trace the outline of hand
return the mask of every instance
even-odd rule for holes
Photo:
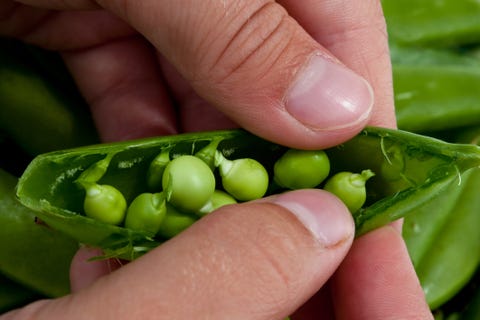
[[[0,33],[60,51],[90,106],[102,138],[107,141],[196,130],[224,128],[239,125],[264,138],[296,148],[322,148],[337,144],[351,137],[367,124],[395,126],[387,38],[380,3],[374,0],[342,1],[325,0],[243,1],[158,0],[142,1],[37,0],[19,1],[4,0],[0,6]],[[302,190],[253,202],[222,208],[204,218],[180,235],[141,258],[111,273],[107,262],[85,263],[85,256],[95,254],[81,250],[72,264],[72,295],[56,300],[37,302],[5,317],[19,319],[34,314],[36,318],[83,318],[148,319],[152,318],[281,319],[295,311],[294,319],[332,318],[339,319],[432,319],[398,228],[390,226],[376,230],[352,242],[354,233],[351,217],[344,205],[322,190]]]

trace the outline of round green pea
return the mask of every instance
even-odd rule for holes
[[[242,201],[249,201],[263,197],[267,190],[269,181],[268,173],[263,165],[254,159],[248,158],[242,158],[244,159],[229,160],[225,159],[220,165],[220,173],[222,180],[222,184],[225,190],[236,199]]]
[[[84,207],[85,215],[89,217],[108,224],[117,225],[121,224],[124,219],[127,205],[124,197],[120,191],[113,186],[107,185],[91,184],[86,189],[86,195],[84,201]]]
[[[157,234],[163,237],[168,239],[173,237],[177,235],[184,230],[193,224],[197,220],[192,215],[187,214],[180,211],[169,203],[166,203],[166,214],[160,227]]]
[[[370,170],[363,170],[360,174],[349,172],[340,172],[331,177],[325,184],[324,189],[325,190],[330,192],[337,196],[348,208],[351,213],[358,211],[362,207],[366,200],[366,191],[365,184],[368,179],[374,176],[374,173]]]
[[[218,190],[215,190],[210,199],[205,206],[200,209],[197,213],[198,215],[203,216],[225,205],[238,203],[237,202],[230,194],[229,194],[221,190],[216,189]]]
[[[328,176],[330,169],[330,163],[327,154],[321,150],[302,150],[290,149],[277,160],[274,165],[274,181],[280,186],[284,188],[293,189],[313,188],[319,185]]]
[[[166,201],[163,193],[142,193],[135,198],[128,207],[125,220],[125,227],[130,229],[142,231],[155,235],[159,230],[162,222],[166,214]]]
[[[162,186],[167,200],[169,202],[181,210],[189,212],[196,212],[208,202],[215,189],[215,178],[213,172],[205,162],[195,156],[183,155],[174,159],[167,165],[163,174]]]

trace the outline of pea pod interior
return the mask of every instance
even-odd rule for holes
[[[84,170],[109,155],[113,155],[107,171],[99,182],[115,186],[124,194],[127,202],[148,189],[146,175],[150,162],[164,150],[169,150],[171,157],[186,154],[194,154],[213,141],[220,140],[217,150],[229,159],[252,158],[263,164],[271,175],[274,163],[287,149],[282,146],[266,141],[242,130],[228,130],[152,138],[134,141],[98,145],[54,152],[38,156],[30,164],[20,179],[17,189],[17,196],[23,204],[37,211],[39,216],[52,227],[61,230],[83,243],[100,247],[116,256],[135,258],[137,254],[148,250],[163,240],[152,238],[141,232],[101,223],[84,216],[82,207],[84,192],[73,183]],[[451,183],[457,180],[460,172],[480,164],[480,150],[477,146],[450,144],[431,138],[397,130],[369,127],[346,143],[326,150],[332,166],[331,174],[344,170],[360,172],[365,169],[371,169],[376,175],[367,182],[367,205],[354,214],[358,235],[406,215],[411,209],[423,203]],[[272,187],[270,193],[276,190]]]

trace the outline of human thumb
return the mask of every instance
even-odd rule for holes
[[[274,1],[263,0],[247,1],[201,1],[174,1],[147,0],[139,2],[111,1],[97,0],[98,3],[127,21],[148,39],[163,56],[174,66],[200,96],[226,114],[240,126],[264,138],[290,147],[313,149],[335,145],[351,137],[365,126],[369,118],[373,103],[373,93],[369,83],[346,67],[310,36],[288,13],[281,5]]]
[[[311,189],[294,191],[247,203],[225,206],[205,217],[180,234],[150,252],[75,293],[65,298],[38,303],[26,310],[35,314],[37,319],[81,319],[185,319],[248,319],[257,320],[283,319],[304,303],[330,278],[345,256],[353,240],[354,226],[350,213],[338,199],[325,191]]]

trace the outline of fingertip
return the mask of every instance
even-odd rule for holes
[[[355,240],[350,251],[332,279],[332,289],[335,312],[339,319],[351,319],[352,317],[364,319],[379,318],[420,319],[431,319],[432,316],[401,235],[394,226],[388,225],[363,235]]]
[[[70,268],[70,286],[72,292],[76,292],[90,285],[103,276],[109,274],[120,266],[118,262],[110,259],[104,259],[94,260],[94,259],[102,256],[103,252],[99,249],[86,247],[82,246],[73,257]]]
[[[324,247],[333,247],[344,241],[351,243],[353,239],[355,227],[352,217],[346,206],[336,197],[331,194],[322,190],[310,189],[302,190],[293,191],[278,195],[271,198],[272,202],[285,208],[295,215],[299,220]]]

